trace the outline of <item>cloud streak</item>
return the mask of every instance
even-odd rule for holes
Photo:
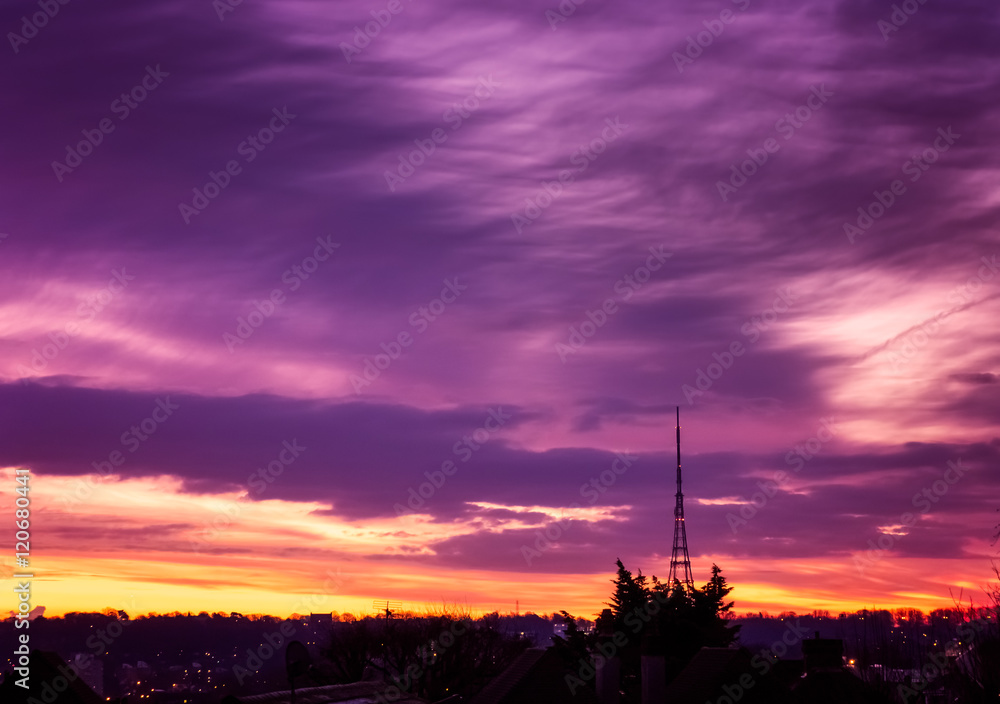
[[[749,608],[786,598],[835,605],[834,593],[900,606],[912,591],[947,604],[952,583],[976,583],[990,554],[997,437],[996,231],[998,9],[979,0],[927,5],[890,31],[886,10],[855,0],[826,0],[803,7],[747,1],[667,7],[589,1],[570,14],[536,0],[491,7],[459,1],[330,6],[317,2],[216,5],[160,0],[151,4],[64,5],[41,26],[33,3],[0,7],[0,27],[17,35],[0,77],[9,104],[0,205],[0,465],[26,466],[51,487],[52,539],[85,550],[74,532],[94,510],[71,499],[83,485],[106,516],[84,535],[107,537],[109,555],[88,572],[68,548],[58,553],[57,609],[72,610],[75,579],[94,595],[116,583],[163,585],[191,579],[183,603],[215,599],[211,585],[255,584],[239,598],[243,611],[281,609],[280,585],[251,561],[343,561],[355,576],[353,609],[364,603],[364,575],[401,574],[400,598],[437,601],[441,582],[469,584],[468,598],[486,607],[515,589],[539,611],[563,608],[551,595],[565,592],[578,608],[600,604],[615,557],[664,575],[669,554],[673,407],[683,413],[689,534],[698,570],[719,561]],[[959,457],[971,468],[857,584],[841,577],[870,539],[892,534],[915,494]],[[839,431],[735,536],[726,518],[832,415]],[[896,179],[907,188],[851,245],[842,228]],[[617,452],[639,458],[592,506],[580,489],[610,467]],[[249,481],[293,440],[307,449],[257,494]],[[236,503],[242,512],[197,556],[189,545],[224,507]],[[557,544],[527,567],[519,548],[557,521],[566,523]],[[456,469],[407,517],[394,511],[449,461]],[[511,415],[484,443],[474,439],[492,408]],[[717,186],[749,159],[754,171],[722,199]],[[942,128],[961,135],[946,151],[926,156]],[[710,382],[690,404],[682,391],[701,371]],[[179,406],[162,423],[152,416],[160,398]],[[795,302],[777,313],[776,296],[791,291]],[[173,611],[169,589],[150,598]],[[576,502],[589,512],[561,519]]]

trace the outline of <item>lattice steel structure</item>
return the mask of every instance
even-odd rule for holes
[[[673,544],[668,579],[668,584],[672,585],[676,579],[688,591],[694,590],[694,583],[688,549],[683,504],[682,477],[681,463],[679,407],[677,407],[676,443],[677,447],[677,464],[676,479],[677,487],[674,514],[674,529]]]

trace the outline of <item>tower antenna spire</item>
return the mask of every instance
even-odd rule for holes
[[[677,487],[674,514],[674,535],[668,579],[668,584],[672,585],[676,579],[688,591],[693,591],[694,583],[687,543],[683,503],[681,457],[681,431],[678,406],[676,411],[677,415],[676,435],[677,457],[676,481]]]

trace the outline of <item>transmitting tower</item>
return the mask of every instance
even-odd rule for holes
[[[676,476],[677,488],[674,512],[674,529],[673,544],[667,584],[672,585],[676,579],[688,591],[692,591],[694,587],[693,577],[687,543],[683,503],[680,437],[679,406],[677,409],[676,441],[677,445],[677,471]]]

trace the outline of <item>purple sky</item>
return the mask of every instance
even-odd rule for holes
[[[258,578],[242,557],[339,565],[346,606],[380,596],[372,581],[399,579],[393,597],[414,603],[448,598],[490,608],[516,599],[536,610],[600,608],[615,558],[665,577],[672,533],[674,407],[682,407],[689,540],[698,581],[718,561],[736,587],[737,607],[947,606],[950,590],[977,591],[988,575],[998,514],[998,277],[1000,20],[995,3],[969,2],[883,3],[687,2],[677,9],[597,0],[501,4],[417,1],[240,3],[67,3],[49,19],[34,2],[7,3],[0,11],[8,46],[0,86],[6,100],[0,220],[0,375],[0,467],[30,466],[36,474],[38,553],[53,576],[47,603],[57,611],[105,605],[74,595],[74,584],[149,590],[149,611],[182,608],[234,583],[261,587],[240,608],[279,611],[292,608],[265,595],[289,585]],[[201,550],[192,550],[214,505],[244,495],[241,505],[302,511],[294,528],[261,514],[243,515]],[[408,495],[452,460],[452,471],[413,516],[396,516]],[[306,447],[276,475],[250,480],[294,440]],[[733,520],[761,486],[772,496],[743,525]],[[547,525],[559,538],[532,560],[523,551]],[[117,450],[125,460],[107,477],[94,471]],[[96,487],[84,501],[64,500],[82,480]],[[259,538],[267,527],[288,538],[281,548]],[[637,459],[611,473],[616,452]],[[152,486],[170,501],[146,507]],[[171,601],[169,584],[196,590]]]

